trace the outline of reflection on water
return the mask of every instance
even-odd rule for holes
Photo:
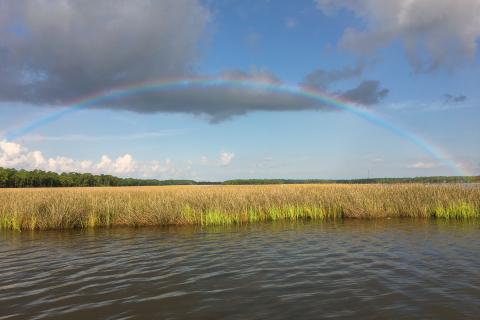
[[[347,220],[318,223],[262,224],[239,227],[204,228],[100,229],[87,231],[0,233],[0,319],[161,319],[195,318],[264,319],[324,318],[359,319],[405,319],[420,318],[443,319],[474,319],[480,315],[480,225],[476,223],[452,223],[427,220]]]

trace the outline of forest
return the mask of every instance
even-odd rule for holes
[[[74,173],[76,172],[58,174],[58,173],[39,170],[28,171],[24,170],[8,169],[0,167],[0,187],[7,188],[19,188],[42,187],[84,187],[107,186],[145,186],[168,185],[191,185],[197,183],[191,180],[167,180],[145,179],[123,178],[117,177],[110,175],[96,175],[88,173]]]
[[[399,178],[382,178],[339,180],[313,179],[243,179],[229,180],[221,182],[211,182],[188,180],[164,180],[150,179],[122,178],[110,175],[96,175],[88,173],[58,173],[39,170],[28,171],[5,168],[0,168],[0,188],[24,188],[47,187],[84,187],[107,186],[150,186],[173,185],[253,185],[276,184],[371,184],[380,183],[384,184],[399,183],[469,183],[480,182],[480,176],[465,177],[461,176],[450,176]]]

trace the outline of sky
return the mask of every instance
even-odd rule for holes
[[[151,1],[0,0],[0,167],[61,172],[85,172],[142,178],[207,180],[212,181],[240,178],[321,178],[330,179],[480,174],[480,64],[480,0],[295,0],[174,0]]]

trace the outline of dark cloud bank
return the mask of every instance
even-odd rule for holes
[[[445,94],[444,97],[444,104],[445,104],[449,105],[462,103],[466,101],[467,99],[468,98],[464,95],[459,95]]]
[[[28,102],[37,105],[61,105],[85,95],[126,84],[152,79],[162,79],[172,77],[189,77],[195,75],[193,69],[199,58],[199,50],[212,17],[209,9],[194,0],[156,1],[141,0],[133,1],[99,0],[94,5],[84,1],[52,0],[48,2],[36,0],[7,0],[0,2],[0,101]],[[139,95],[97,107],[128,110],[143,113],[166,112],[181,112],[208,116],[213,122],[254,111],[314,110],[330,110],[327,106],[299,96],[270,92],[259,89],[217,87],[206,90],[199,88],[186,88]],[[365,64],[359,63],[354,66],[338,70],[316,70],[307,76],[301,85],[323,90],[327,89],[333,83],[358,77],[362,74]],[[368,80],[349,90],[333,93],[338,96],[365,105],[374,105],[389,93],[378,81]],[[219,77],[276,83],[282,83],[272,73],[254,70],[247,72],[233,70],[222,73]]]

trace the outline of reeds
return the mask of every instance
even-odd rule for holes
[[[81,228],[120,226],[191,225],[223,225],[282,220],[316,220],[325,219],[403,217],[453,219],[475,219],[480,217],[480,185],[444,185],[398,184],[396,185],[275,185],[253,186],[182,186],[158,187],[79,188],[33,189],[0,189],[0,229],[10,229],[19,230]]]

